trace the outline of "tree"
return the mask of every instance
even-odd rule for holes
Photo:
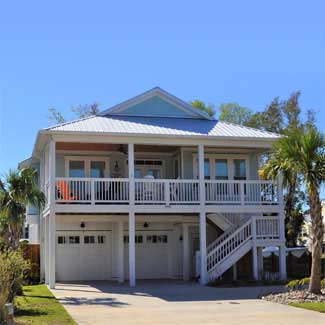
[[[219,120],[220,120],[241,125],[248,125],[250,121],[253,114],[252,110],[248,108],[241,106],[237,103],[233,102],[229,103],[225,103],[221,104],[218,108],[219,113],[220,112],[219,116]]]
[[[45,196],[39,189],[36,182],[37,172],[34,168],[24,168],[19,170],[10,171],[6,177],[0,181],[0,236],[2,233],[2,239],[5,246],[15,249],[19,248],[19,242],[22,232],[22,225],[26,208],[29,204],[40,208],[44,206],[45,200]]]
[[[71,106],[70,111],[74,113],[75,116],[79,119],[94,115],[97,115],[99,112],[99,105],[96,101],[92,104],[88,104],[78,105],[77,107]],[[49,108],[49,112],[50,114],[48,118],[58,124],[60,124],[66,122],[66,119],[61,112],[54,108]]]
[[[205,104],[203,101],[196,99],[194,101],[190,102],[191,105],[196,108],[202,111],[207,113],[210,116],[214,116],[216,112],[213,104]]]
[[[292,178],[292,173],[299,175],[306,186],[312,224],[312,262],[311,277],[309,291],[313,293],[320,293],[321,287],[321,265],[323,234],[323,227],[321,211],[321,205],[319,189],[325,180],[325,140],[323,135],[315,127],[307,130],[305,133],[303,129],[296,129],[287,134],[287,136],[282,138],[275,144],[274,149],[270,157],[263,170],[264,175],[274,178],[280,174],[284,174],[284,178],[288,180]]]

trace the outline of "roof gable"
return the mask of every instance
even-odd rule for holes
[[[212,118],[207,114],[193,107],[187,103],[174,96],[158,87],[156,87],[140,95],[139,95],[100,113],[100,115],[105,116],[115,115],[130,116],[155,117],[187,118],[198,119],[204,119],[211,120]]]

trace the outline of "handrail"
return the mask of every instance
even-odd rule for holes
[[[250,219],[235,231],[226,239],[212,250],[212,251],[207,254],[207,264],[208,272],[211,272],[217,265],[223,261],[236,250],[240,247],[246,242],[252,238],[252,220]]]

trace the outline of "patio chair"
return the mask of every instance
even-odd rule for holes
[[[72,200],[78,200],[78,196],[76,196],[72,195],[69,184],[65,181],[57,181],[56,185],[57,193],[58,191],[58,196],[60,199],[69,201]]]

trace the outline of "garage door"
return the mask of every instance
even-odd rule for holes
[[[169,267],[170,261],[169,236],[168,232],[137,232],[135,240],[136,244],[135,248],[136,262],[136,279],[161,279],[170,277]],[[124,238],[125,267],[127,277],[129,273],[128,267],[129,245],[129,237],[127,234]]]
[[[77,231],[73,232],[57,232],[56,263],[56,273],[57,281],[67,281],[96,280],[108,280],[111,276],[111,240],[109,232],[104,232]]]

